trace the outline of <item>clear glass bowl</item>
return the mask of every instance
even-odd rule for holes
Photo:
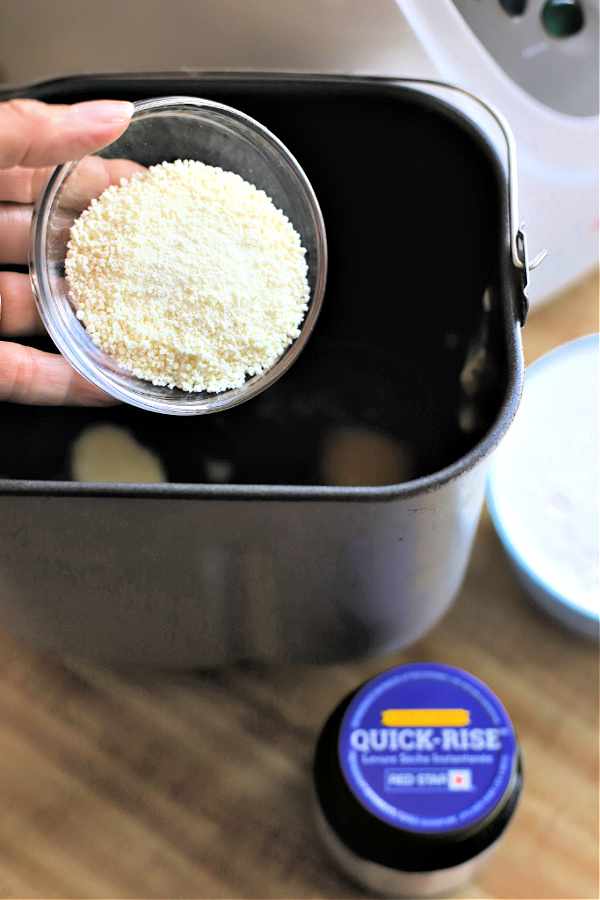
[[[30,274],[42,321],[57,347],[74,368],[89,381],[117,399],[150,411],[179,415],[192,415],[221,411],[244,402],[274,383],[298,357],[314,326],[321,306],[326,283],[327,251],[325,228],[319,205],[307,177],[286,147],[264,126],[236,109],[208,100],[189,97],[165,97],[136,102],[131,123],[119,139],[93,155],[112,160],[131,160],[145,167],[178,159],[198,160],[234,172],[264,191],[289,219],[299,235],[306,254],[310,292],[309,307],[300,326],[302,332],[267,371],[247,378],[243,386],[217,393],[192,392],[158,386],[134,376],[93,343],[76,314],[65,277],[64,264],[72,223],[107,184],[94,191],[89,178],[81,178],[81,159],[56,167],[34,212],[30,246]]]

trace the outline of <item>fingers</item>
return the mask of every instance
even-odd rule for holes
[[[41,333],[45,331],[37,309],[32,290],[29,276],[23,273],[8,272],[0,272],[0,296],[2,304],[0,319],[0,336],[18,336],[30,334]]]
[[[19,336],[45,333],[45,329],[41,320],[33,294],[29,275],[14,272],[2,271],[0,275],[0,296],[2,305],[0,319],[0,336]]]
[[[33,208],[19,204],[0,204],[0,264],[26,264],[28,259],[29,233]]]
[[[75,168],[66,183],[61,203],[64,208],[72,211],[74,218],[81,212],[110,185],[119,184],[122,178],[129,178],[136,172],[145,172],[144,167],[130,160],[108,160],[93,156],[88,156]],[[8,202],[0,204],[0,264],[26,264],[28,259],[29,236],[33,207],[24,203]],[[21,188],[26,195],[38,187],[38,179],[33,177],[29,180],[19,172],[19,186],[12,191],[14,197]],[[2,176],[9,176],[9,172],[0,172],[0,200],[2,196]]]
[[[0,184],[0,264],[21,264],[27,261],[32,204],[46,182],[51,167],[66,161],[83,158],[115,140],[126,128],[133,112],[133,104],[122,101],[95,101],[67,106],[48,105],[34,100],[14,100],[0,104],[0,171]],[[0,400],[41,405],[113,405],[116,401],[89,383],[72,368],[62,356],[13,343],[0,342]],[[40,329],[40,324],[27,275],[11,272],[0,272],[0,295],[2,299],[1,333],[5,335],[23,334]],[[90,189],[85,198],[84,168],[78,173],[79,181],[74,181],[72,202],[75,210],[81,210],[108,185],[132,174],[134,163],[127,172],[120,161],[110,170],[108,163],[93,161],[89,169]]]
[[[0,201],[5,201],[30,204],[34,202],[45,185],[53,167],[29,168],[16,166],[8,170],[0,170]]]
[[[126,101],[89,101],[68,106],[50,105],[34,100],[16,99],[0,104],[0,133],[3,137],[0,147],[0,169],[15,166],[37,167],[54,165],[89,154],[115,140],[126,128],[133,112],[133,104]]]
[[[84,158],[72,172],[65,187],[65,191],[72,191],[78,199],[78,206],[83,209],[82,201],[96,197],[111,184],[117,184],[122,177],[129,178],[136,172],[145,171],[144,167],[130,160],[108,160],[93,156],[89,156]],[[45,186],[52,171],[52,166],[33,169],[17,166],[7,170],[0,170],[0,202],[13,202],[27,204],[33,204]],[[88,184],[84,176],[87,172]]]
[[[134,173],[146,171],[144,167],[130,160],[116,159],[107,160],[96,156],[88,156],[79,163],[72,171],[65,184],[64,191],[61,197],[61,205],[76,212],[80,212],[88,207],[92,199],[98,198],[102,192],[112,185],[118,185],[122,178],[130,179]]]
[[[114,405],[117,401],[98,389],[77,373],[62,356],[7,342],[0,342],[0,400],[41,405],[70,405],[101,406]],[[44,331],[33,296],[28,275],[12,272],[0,272],[0,295],[1,299],[0,334],[4,336],[22,335]]]
[[[21,403],[39,405],[68,405],[101,406],[114,405],[117,401],[92,385],[72,368],[63,357],[58,354],[48,353],[14,343],[2,342],[0,346],[0,400]]]

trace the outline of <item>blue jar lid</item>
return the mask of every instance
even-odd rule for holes
[[[383,672],[359,689],[347,706],[340,724],[337,749],[341,771],[351,793],[361,806],[380,821],[412,834],[436,836],[468,831],[484,824],[505,803],[514,781],[518,750],[512,723],[500,701],[486,685],[467,672],[443,664],[420,663],[399,666]]]

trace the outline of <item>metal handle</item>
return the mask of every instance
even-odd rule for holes
[[[435,80],[414,78],[394,78],[394,82],[411,86],[425,85],[452,91],[463,95],[474,101],[494,118],[504,137],[507,147],[509,198],[509,216],[511,239],[511,253],[513,264],[524,272],[524,292],[526,293],[529,281],[529,272],[536,268],[547,255],[547,250],[542,250],[530,261],[528,260],[526,240],[523,224],[518,224],[518,189],[516,172],[517,168],[516,155],[516,146],[509,123],[502,113],[495,107],[463,87],[449,83]]]

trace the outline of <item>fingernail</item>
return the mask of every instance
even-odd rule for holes
[[[101,101],[89,101],[75,104],[71,108],[72,113],[81,120],[89,124],[103,125],[122,124],[126,123],[131,117],[135,108],[131,102],[125,101],[99,100]]]

